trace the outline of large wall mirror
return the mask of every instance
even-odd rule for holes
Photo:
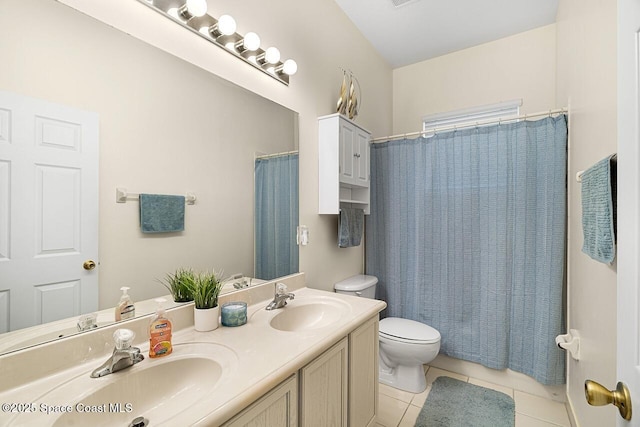
[[[257,283],[298,272],[298,251],[294,241],[298,215],[298,114],[222,79],[53,0],[0,1],[0,47],[4,66],[0,68],[0,91],[96,115],[98,122],[98,258],[95,270],[82,270],[80,275],[97,275],[96,292],[44,279],[38,283],[25,282],[25,296],[17,298],[16,283],[33,275],[28,270],[9,270],[13,245],[20,244],[12,233],[11,222],[20,214],[11,209],[17,189],[11,190],[12,169],[1,167],[14,163],[1,136],[10,126],[0,113],[0,333],[0,354],[77,332],[76,323],[84,311],[78,301],[91,300],[87,306],[106,315],[97,318],[100,325],[110,323],[123,286],[127,286],[134,301],[146,301],[168,293],[160,281],[179,268],[216,271],[224,277],[239,276]],[[116,203],[116,188],[125,188],[131,193],[196,195],[196,203],[186,206],[183,232],[148,234],[140,232],[139,202],[132,196],[124,203]],[[14,321],[16,309],[27,313],[20,322]],[[147,315],[151,309],[141,305],[135,315]],[[48,264],[55,264],[57,254],[50,254]],[[30,194],[33,188],[24,188],[19,193]],[[265,76],[265,84],[279,84]]]

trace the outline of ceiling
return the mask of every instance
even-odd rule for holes
[[[335,0],[352,21],[393,68],[397,68],[484,43],[553,23],[554,24],[559,0]],[[404,3],[397,8],[394,3]]]

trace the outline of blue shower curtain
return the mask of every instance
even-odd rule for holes
[[[260,158],[255,160],[255,277],[268,280],[298,272],[298,248],[296,242],[296,228],[298,224],[298,154],[289,154],[276,157]]]
[[[412,319],[431,325],[442,333],[441,352],[450,356],[475,362],[497,369],[508,368],[526,374],[547,386],[565,383],[564,354],[554,343],[555,336],[563,332],[563,283],[565,251],[567,123],[564,115],[536,121],[525,121],[438,134],[430,138],[393,141],[373,145],[371,153],[371,215],[367,217],[366,273],[379,277],[380,296],[388,302],[387,315]]]

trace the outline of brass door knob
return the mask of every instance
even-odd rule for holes
[[[96,263],[92,260],[88,260],[83,263],[83,268],[86,270],[92,270],[96,267]]]
[[[588,403],[594,406],[601,406],[611,404],[615,405],[619,410],[621,416],[626,420],[631,420],[632,414],[632,409],[630,393],[626,385],[621,382],[617,382],[617,388],[611,391],[595,381],[587,380],[585,382],[585,396]]]

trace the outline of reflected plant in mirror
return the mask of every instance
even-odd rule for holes
[[[174,273],[167,273],[166,277],[160,282],[168,289],[175,303],[189,302],[193,300],[192,286],[196,279],[196,275],[192,269],[180,268]]]
[[[83,314],[97,312],[97,328],[113,323],[121,286],[129,286],[137,317],[153,313],[153,299],[168,293],[156,280],[187,265],[198,271],[212,270],[212,259],[224,271],[242,272],[242,278],[225,284],[221,292],[236,292],[235,283],[258,285],[268,279],[298,271],[297,246],[288,246],[287,260],[259,258],[276,254],[272,237],[295,241],[298,209],[297,174],[291,174],[290,190],[273,195],[284,202],[282,210],[291,215],[291,226],[276,236],[269,233],[255,233],[257,210],[266,213],[262,204],[256,206],[255,193],[269,194],[269,175],[255,179],[256,158],[298,151],[298,113],[261,97],[54,0],[24,0],[7,4],[0,15],[0,49],[9,66],[0,68],[0,90],[49,103],[53,119],[68,108],[90,113],[98,120],[98,140],[88,147],[81,126],[57,117],[70,127],[46,135],[77,135],[78,151],[91,148],[96,153],[95,181],[90,189],[81,186],[73,191],[46,194],[46,201],[67,202],[72,210],[77,200],[94,199],[90,213],[79,208],[72,214],[41,222],[46,228],[21,230],[15,227],[39,222],[13,220],[40,206],[34,184],[15,187],[18,175],[32,177],[33,165],[21,171],[0,137],[0,167],[0,183],[0,206],[9,206],[6,222],[0,222],[0,354],[77,333],[77,323]],[[185,231],[161,235],[144,235],[140,229],[138,201],[114,202],[114,190],[121,186],[135,193],[164,194],[198,194],[198,202],[185,210]],[[35,242],[45,241],[40,234],[58,236],[63,224],[79,236],[92,235],[98,248],[95,254],[80,256],[77,241],[66,239],[54,247],[37,248]],[[43,260],[54,269],[51,274],[30,274],[43,269],[25,266],[18,258]],[[39,32],[26,33],[23,27],[24,15]],[[20,209],[12,196],[31,201],[31,205]],[[92,259],[96,268],[84,270],[82,264]],[[61,144],[60,155],[73,153],[69,147]],[[72,222],[92,217],[96,219],[89,224]],[[45,175],[63,168],[41,168]],[[244,126],[234,119],[240,117],[252,126]],[[53,152],[56,140],[44,145]],[[73,183],[66,174],[58,182]],[[73,262],[62,262],[66,255],[73,255]],[[46,179],[48,191],[56,180]],[[84,285],[87,278],[94,280],[91,287]],[[212,98],[220,108],[211,109]],[[48,130],[53,122],[46,121],[43,126]],[[286,265],[286,270],[268,264]],[[0,113],[9,109],[0,104]],[[38,33],[48,34],[45,41]],[[18,129],[10,124],[3,128]]]

